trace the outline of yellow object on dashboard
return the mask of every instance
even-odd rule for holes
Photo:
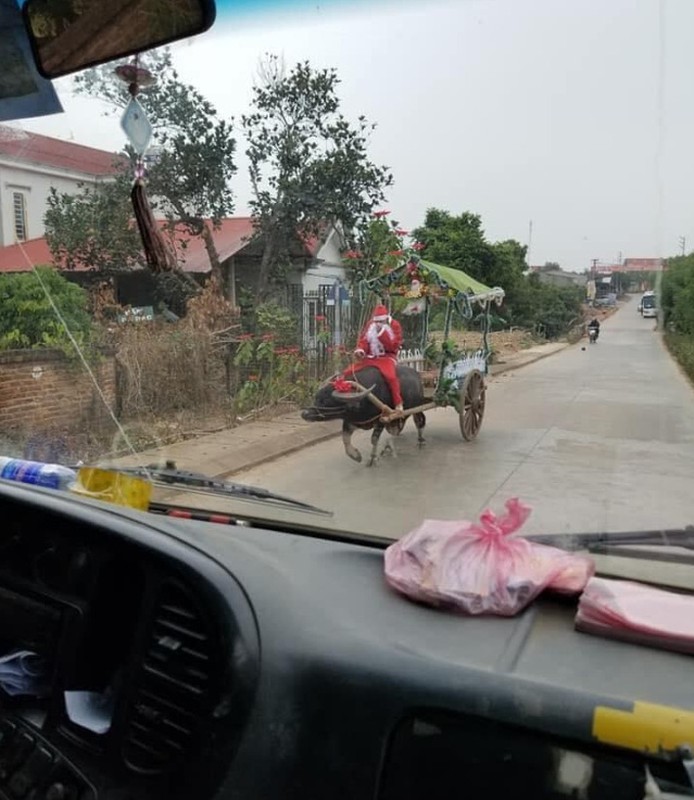
[[[673,753],[682,747],[694,747],[694,711],[642,702],[635,702],[631,710],[624,710],[602,706],[596,707],[593,718],[593,736],[602,743],[623,747],[645,753]]]
[[[105,469],[89,467],[82,467],[78,472],[76,481],[71,490],[83,496],[141,510],[148,510],[152,492],[152,484],[146,480],[115,471]]]

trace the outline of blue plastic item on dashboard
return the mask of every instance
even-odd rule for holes
[[[52,489],[65,490],[76,480],[76,472],[65,466],[12,458],[0,456],[0,478]]]

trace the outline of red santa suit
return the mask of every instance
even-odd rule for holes
[[[390,389],[393,405],[402,409],[402,399],[399,382],[396,371],[397,363],[397,356],[403,341],[402,330],[399,322],[390,316],[385,306],[379,305],[364,329],[359,339],[355,353],[357,357],[363,360],[354,365],[345,373],[346,378],[368,366],[374,366],[378,368],[384,377]]]

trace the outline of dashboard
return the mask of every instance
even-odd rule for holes
[[[0,798],[36,800],[151,800],[167,798],[243,800],[373,798],[377,800],[437,800],[445,797],[630,798],[643,799],[646,765],[666,790],[693,796],[685,762],[669,753],[640,753],[600,741],[593,728],[596,707],[631,711],[636,701],[692,710],[691,657],[593,638],[572,629],[576,601],[546,597],[515,618],[464,618],[412,604],[390,591],[383,580],[382,547],[261,528],[166,519],[0,481],[0,786]],[[25,691],[13,694],[3,682],[4,656],[30,653],[40,669],[24,671]]]

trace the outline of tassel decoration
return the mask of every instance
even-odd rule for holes
[[[140,234],[148,266],[153,273],[170,272],[177,270],[176,260],[163,235],[154,217],[147,195],[143,177],[137,177],[131,191],[131,198],[135,217]]]

